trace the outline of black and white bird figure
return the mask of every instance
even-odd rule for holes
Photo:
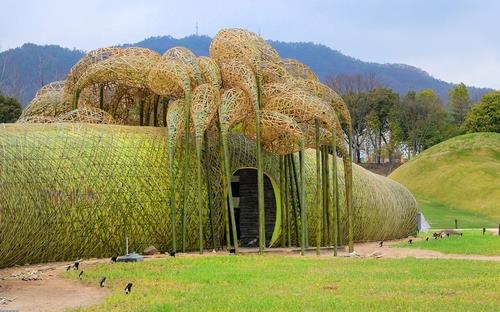
[[[79,268],[80,262],[78,261],[76,261],[73,265],[74,270],[79,270]]]
[[[79,274],[79,279],[82,280],[83,278],[84,271],[82,270]]]
[[[176,252],[172,252],[174,251],[170,252],[169,253],[170,258],[171,257],[175,257],[176,256]]]
[[[133,285],[132,283],[128,283],[124,290],[125,294],[129,294],[131,291]]]
[[[111,262],[115,263],[116,261],[117,263],[117,256],[112,256],[111,258]]]
[[[410,245],[412,244],[413,240],[411,239],[408,240],[408,241]]]
[[[106,277],[102,277],[99,282],[99,285],[102,289],[105,285]]]
[[[428,241],[429,239],[429,237],[428,237],[424,240]]]
[[[250,247],[254,246],[257,242],[258,238],[256,238],[252,240],[247,243],[246,242],[246,247]]]
[[[379,243],[379,247],[383,247],[384,241],[380,241]]]

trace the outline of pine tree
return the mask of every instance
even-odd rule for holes
[[[449,98],[449,104],[454,123],[459,127],[462,125],[468,112],[470,108],[471,104],[467,88],[462,82],[451,89],[448,94]]]

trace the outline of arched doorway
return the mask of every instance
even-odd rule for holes
[[[258,246],[258,203],[257,170],[254,168],[243,168],[236,171],[232,177],[232,191],[235,213],[237,236],[241,247],[254,247]],[[280,223],[280,214],[278,209],[280,200],[279,196],[279,192],[275,184],[269,176],[264,175],[264,193],[265,215],[265,226],[266,246],[272,244],[279,234]]]

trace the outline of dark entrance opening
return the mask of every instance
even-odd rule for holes
[[[258,246],[258,198],[257,175],[257,170],[252,168],[244,168],[236,171],[233,176],[231,185],[235,211],[237,235],[241,247],[253,247]],[[269,177],[264,174],[264,192],[265,214],[265,226],[266,246],[269,246],[275,226],[276,218],[276,200],[273,186]]]

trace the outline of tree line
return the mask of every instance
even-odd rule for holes
[[[334,75],[327,80],[328,85],[342,96],[348,107],[351,115],[353,128],[353,139],[352,144],[355,162],[379,163],[398,161],[403,157],[409,159],[425,149],[449,138],[467,132],[489,131],[500,132],[500,92],[492,92],[482,97],[480,103],[473,106],[466,86],[462,83],[455,85],[448,93],[448,103],[442,103],[434,90],[430,89],[425,89],[418,91],[409,91],[403,97],[393,90],[381,85],[373,75]]]

